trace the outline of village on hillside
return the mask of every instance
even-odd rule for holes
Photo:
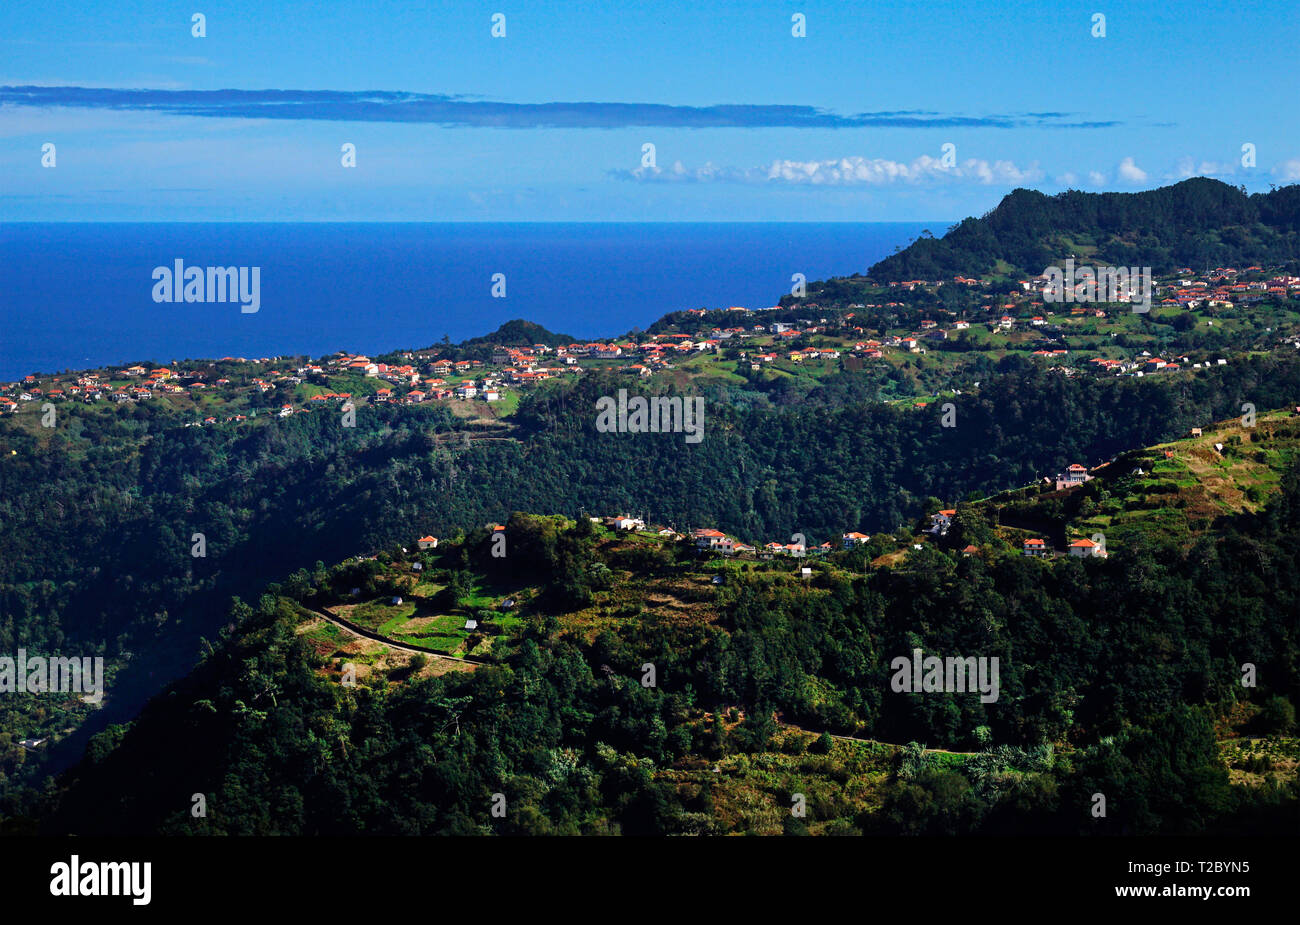
[[[770,559],[776,556],[791,556],[796,557],[825,555],[837,549],[852,550],[871,542],[872,536],[856,531],[842,533],[838,546],[829,541],[816,545],[770,542],[758,547],[744,543],[716,529],[703,528],[690,531],[690,539],[699,550],[729,556]],[[1054,483],[1055,491],[1063,492],[1082,486],[1093,478],[1087,468],[1077,463],[1069,465],[1065,472],[1043,480],[1049,485]],[[957,514],[956,508],[940,510],[930,515],[920,538],[947,536]],[[1063,554],[1076,557],[1103,557],[1107,555],[1104,545],[1087,538],[1079,538],[1068,545]],[[1042,558],[1061,554],[1040,537],[1030,537],[1021,542],[1021,554],[1027,557]],[[606,527],[617,530],[646,530],[645,522],[639,518],[609,517],[602,520]],[[680,540],[681,536],[668,529],[658,529],[657,534]],[[978,546],[968,545],[960,551],[965,555],[979,554]],[[919,550],[921,544],[912,544]]]
[[[1072,462],[1061,471],[970,505],[974,509],[1055,504],[1075,513],[1056,526],[1057,542],[1025,525],[992,512],[994,543],[983,547],[968,543],[960,549],[949,537],[959,515],[956,508],[939,509],[895,533],[870,535],[853,529],[840,535],[839,542],[747,542],[712,527],[678,530],[649,523],[641,516],[618,515],[591,519],[612,531],[637,533],[674,542],[690,542],[701,555],[716,555],[731,559],[768,560],[781,557],[816,557],[870,546],[876,564],[894,563],[909,551],[921,550],[927,541],[938,542],[961,556],[1017,554],[1026,558],[1108,558],[1110,546],[1137,533],[1148,537],[1166,529],[1185,535],[1223,514],[1258,505],[1278,486],[1277,474],[1300,454],[1300,405],[1263,413],[1250,427],[1235,419],[1194,428],[1171,442],[1103,461],[1092,467]],[[1078,503],[1081,489],[1100,478],[1107,491],[1093,494],[1102,501]],[[1109,497],[1118,487],[1119,497]]]
[[[466,417],[508,418],[525,392],[547,382],[605,369],[637,381],[668,376],[677,387],[695,380],[743,381],[748,377],[820,378],[875,363],[898,369],[953,369],[972,353],[1023,354],[1064,375],[1143,376],[1226,364],[1212,349],[1176,346],[1163,353],[1160,344],[1199,343],[1265,332],[1264,344],[1300,348],[1300,278],[1252,266],[1240,271],[1229,267],[1196,274],[1188,268],[1158,283],[1151,313],[1136,314],[1122,293],[1118,303],[1044,302],[1045,276],[1024,280],[1009,294],[976,279],[897,282],[875,288],[884,301],[823,307],[814,296],[765,309],[690,309],[667,316],[656,331],[609,341],[560,344],[444,346],[377,357],[341,352],[322,358],[268,357],[139,364],[62,374],[31,373],[18,382],[0,383],[0,415],[65,402],[124,404],[161,400],[188,414],[192,426],[243,421],[259,415],[285,417],[332,405],[446,403]],[[966,294],[960,311],[906,301],[918,295],[932,295],[953,286]],[[1147,318],[1162,323],[1158,333],[1142,329]]]

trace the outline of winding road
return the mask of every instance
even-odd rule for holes
[[[476,665],[489,664],[486,660],[471,656],[459,657],[421,646],[397,642],[387,637],[366,629],[343,618],[315,608],[302,605],[309,612],[355,635],[379,643],[396,650],[416,654],[423,654],[446,660]]]

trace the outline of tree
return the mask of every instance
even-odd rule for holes
[[[1276,695],[1266,700],[1257,719],[1259,728],[1267,733],[1284,735],[1290,732],[1295,726],[1296,715],[1294,706],[1284,696]]]

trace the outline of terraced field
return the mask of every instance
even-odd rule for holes
[[[497,589],[476,585],[468,595],[454,605],[445,600],[444,585],[428,582],[417,582],[408,578],[402,569],[404,563],[392,567],[394,578],[404,578],[410,590],[398,595],[388,595],[354,603],[337,604],[325,608],[326,612],[396,642],[430,649],[456,656],[487,654],[496,636],[507,633],[521,622],[519,614],[500,608],[503,601],[520,595],[519,590]],[[465,628],[471,618],[478,624],[473,630]],[[491,611],[491,620],[482,619],[485,611]]]
[[[1098,477],[1106,480],[1106,490],[1118,497],[1105,499],[1072,526],[1082,536],[1103,531],[1112,545],[1141,533],[1183,534],[1189,539],[1206,532],[1217,517],[1247,511],[1259,511],[1279,489],[1281,476],[1300,452],[1300,418],[1285,411],[1259,415],[1251,428],[1236,420],[1203,428],[1203,434],[1151,447],[1096,471]]]

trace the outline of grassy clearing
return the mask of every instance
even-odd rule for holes
[[[796,794],[802,794],[806,813],[798,822],[813,834],[832,834],[844,824],[838,821],[879,810],[890,773],[893,750],[859,743],[834,741],[829,754],[816,754],[806,751],[817,737],[807,733],[787,730],[778,737],[775,750],[753,754],[728,755],[714,762],[694,760],[658,772],[657,779],[671,783],[688,802],[707,801],[714,816],[700,832],[726,831],[771,835],[783,833],[791,819]],[[693,818],[684,820],[686,826],[706,823]]]

